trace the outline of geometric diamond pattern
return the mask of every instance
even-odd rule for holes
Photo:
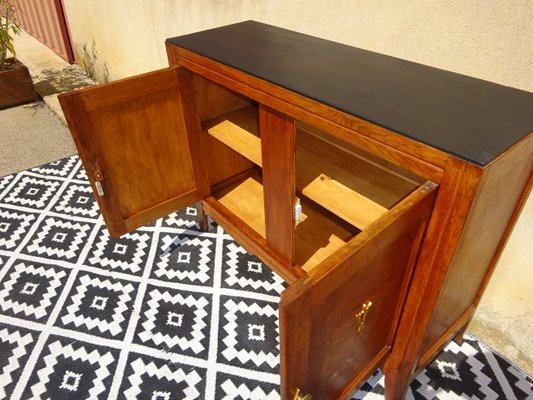
[[[197,211],[195,207],[186,207],[186,208],[170,214],[162,219],[162,227],[181,228],[194,228],[198,229],[197,216]]]
[[[163,279],[198,284],[205,284],[211,281],[214,248],[215,244],[211,238],[204,238],[196,236],[183,234],[176,237],[175,235],[166,235],[162,237],[160,247],[162,251],[158,255],[158,260],[156,260],[153,272],[153,276],[159,279]]]
[[[70,294],[62,315],[59,320],[64,327],[89,332],[96,335],[118,338],[123,337],[128,319],[131,312],[131,306],[134,299],[136,284],[115,279],[105,278],[90,274],[82,274]]]
[[[99,213],[97,204],[92,193],[91,187],[89,185],[75,184],[71,184],[63,194],[60,200],[56,204],[53,209],[55,212],[79,216],[97,217]]]
[[[223,285],[224,287],[240,289],[249,289],[258,292],[275,295],[280,295],[287,285],[282,279],[256,257],[248,253],[240,246],[233,242],[229,242],[226,247],[226,267],[223,272],[224,276]]]
[[[27,318],[37,320],[44,319],[50,312],[54,304],[54,300],[59,296],[61,288],[66,280],[67,274],[64,269],[56,266],[34,264],[29,262],[20,262],[12,267],[10,273],[9,270],[0,286],[0,308],[3,313],[16,316],[20,318]]]
[[[45,180],[31,176],[21,176],[21,178],[9,194],[3,200],[5,203],[30,207],[34,209],[43,209],[52,195],[58,190],[61,182],[52,180]]]
[[[47,257],[61,259],[73,260],[79,255],[79,251],[92,227],[92,224],[73,222],[55,217],[49,217],[44,220],[36,234],[33,237],[26,249],[29,253],[33,253]]]
[[[171,399],[182,399],[186,400],[203,399],[202,392],[202,382],[206,377],[199,374],[203,372],[201,369],[194,369],[188,368],[177,363],[168,364],[149,357],[140,357],[136,355],[128,363],[131,370],[125,377],[123,390],[121,390],[124,399],[152,399],[156,400]]]
[[[11,249],[15,248],[24,236],[30,226],[31,222],[37,217],[33,214],[29,213],[21,213],[17,211],[5,210],[0,210],[0,248]]]
[[[271,384],[263,382],[255,382],[251,383],[244,379],[222,373],[217,374],[217,393],[215,397],[217,399],[254,399],[275,400],[279,400],[278,387],[279,383],[275,384]]]
[[[54,161],[44,165],[36,167],[30,169],[31,172],[42,174],[48,176],[67,177],[71,171],[78,162],[78,156],[71,156],[58,160]]]
[[[0,200],[2,197],[2,193],[6,187],[10,184],[17,175],[7,175],[9,176],[0,177]]]
[[[157,347],[162,346],[169,351],[199,357],[207,357],[208,330],[207,319],[209,312],[210,302],[208,296],[155,288],[150,288],[144,301],[145,307],[136,337],[139,343],[151,343]]]
[[[77,165],[78,167],[76,172],[74,178],[75,179],[79,181],[83,181],[84,183],[88,183],[88,178],[85,170],[81,165],[81,163],[79,159]],[[78,158],[77,156],[74,157]]]
[[[34,338],[32,332],[27,332],[23,329],[11,327],[0,324],[0,399],[8,399],[10,396],[21,370],[25,363],[34,344]]]
[[[93,251],[88,260],[89,263],[105,268],[116,270],[122,272],[139,273],[143,271],[148,256],[149,244],[151,237],[148,233],[140,232],[135,232],[124,235],[119,238],[111,238],[106,228],[103,226],[95,242]]]
[[[279,329],[278,310],[279,296],[288,285],[257,258],[248,253],[210,219],[207,233],[200,230],[195,206],[186,207],[119,238],[111,238],[104,225],[79,157],[74,156],[0,179],[0,399],[159,399],[269,399],[279,399]],[[461,347],[453,342],[413,382],[407,393],[407,399],[511,398],[522,399],[533,398],[533,381],[474,338],[467,335]],[[377,370],[352,398],[357,399],[384,399],[384,375]]]
[[[436,368],[430,369],[419,375],[419,382],[426,384],[417,389],[418,393],[428,396],[436,396],[438,391],[449,396],[458,395],[461,397],[471,397],[476,393],[466,393],[470,387],[463,383],[469,380],[490,382],[490,378],[482,372],[483,364],[471,356],[477,353],[477,350],[467,342],[460,346],[453,342],[448,347],[448,351],[439,358],[435,363]],[[484,398],[498,398],[497,394],[488,385],[481,388]],[[436,388],[430,383],[436,378],[441,378],[443,384]],[[470,364],[472,368],[466,368],[459,373],[458,366]]]
[[[437,359],[418,375],[411,385],[406,395],[407,399],[514,399],[528,399],[533,398],[533,380],[520,372],[504,359],[496,355],[482,343],[468,334],[466,334],[461,345],[451,341],[440,354]],[[353,400],[384,399],[384,384],[385,378],[381,371],[377,371],[361,388],[353,397]]]
[[[99,348],[82,342],[51,337],[43,351],[43,356],[36,367],[25,393],[24,398],[41,399],[80,399],[84,398],[99,399],[106,399],[111,382],[117,358],[116,352],[109,349]]]
[[[277,305],[258,300],[244,299],[236,300],[232,298],[223,297],[221,301],[223,318],[220,318],[220,334],[222,341],[218,360],[242,367],[266,371],[275,370],[279,367],[279,325],[277,315]]]

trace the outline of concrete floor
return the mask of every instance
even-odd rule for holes
[[[0,176],[7,175],[74,154],[76,149],[66,126],[43,101],[24,106],[20,106],[0,111]]]
[[[79,88],[89,86],[94,84],[78,66],[69,64],[39,42],[26,33],[16,37],[15,45],[17,50],[17,57],[29,68],[36,89],[43,100],[29,104],[0,110],[0,177],[65,157],[77,153],[65,121],[57,99],[57,94]]]
[[[30,36],[24,34],[15,41],[18,51],[17,56],[28,66],[33,77],[36,88],[42,97],[43,101],[0,111],[0,176],[13,173],[76,153],[75,148],[57,100],[58,93],[94,84],[91,80],[87,78],[79,67],[70,65]],[[523,321],[519,318],[512,318],[507,315],[504,322],[493,317],[490,299],[483,301],[469,328],[470,332],[504,356],[527,373],[533,374],[532,354],[527,354],[531,344],[530,338],[531,325],[530,320]],[[496,315],[500,315],[499,310]]]

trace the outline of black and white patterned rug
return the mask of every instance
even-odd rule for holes
[[[184,209],[119,239],[112,239],[108,236],[77,155],[42,166],[0,178],[0,399],[150,399],[154,400],[203,399],[279,399],[279,357],[277,303],[285,283],[257,259],[249,255],[214,223],[208,233],[200,232],[195,221],[195,209]],[[533,399],[532,380],[473,337],[467,336],[463,345],[450,344],[410,387],[407,399]],[[356,399],[383,399],[383,375],[377,371],[356,395]]]

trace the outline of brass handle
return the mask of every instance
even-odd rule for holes
[[[293,399],[291,400],[311,400],[311,395],[302,395],[300,389],[298,388],[296,388]]]
[[[354,317],[356,321],[356,332],[359,333],[364,327],[366,318],[370,309],[372,305],[372,301],[368,301],[362,305],[361,310],[354,314]]]

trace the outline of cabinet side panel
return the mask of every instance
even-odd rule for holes
[[[486,168],[454,257],[450,265],[447,277],[438,299],[421,351],[421,364],[428,362],[441,345],[453,335],[461,326],[452,327],[471,307],[475,307],[485,283],[489,278],[496,263],[505,241],[511,230],[507,227],[514,222],[513,217],[516,208],[520,206],[520,200],[530,178],[533,166],[533,134],[525,139]]]

